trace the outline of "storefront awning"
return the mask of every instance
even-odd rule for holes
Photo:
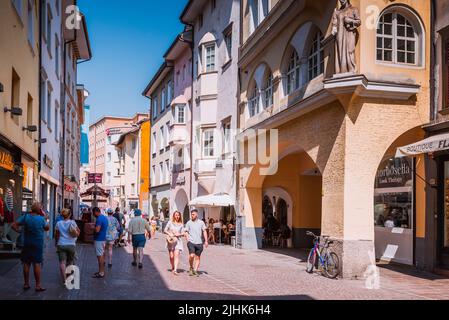
[[[192,206],[200,207],[204,208],[211,207],[224,207],[231,206],[235,205],[232,199],[229,195],[224,193],[219,193],[221,194],[214,194],[203,196],[198,197],[190,201],[189,205]]]
[[[435,135],[415,143],[405,146],[397,148],[396,157],[415,156],[420,154],[431,153],[439,151],[448,150],[449,148],[449,133],[444,133],[446,134]]]

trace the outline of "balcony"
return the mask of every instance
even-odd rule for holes
[[[189,136],[189,132],[187,130],[186,124],[174,124],[170,126],[169,138],[169,142],[170,146],[179,145],[185,145],[187,142],[187,137]]]
[[[198,159],[195,161],[195,165],[194,170],[195,174],[215,174],[217,160],[216,158],[212,158],[210,159]]]

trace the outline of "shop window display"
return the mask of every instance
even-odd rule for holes
[[[376,227],[395,228],[399,228],[412,229],[413,197],[413,164],[412,159],[406,157],[402,158],[391,158],[384,161],[379,167],[376,178],[374,204],[374,222]]]

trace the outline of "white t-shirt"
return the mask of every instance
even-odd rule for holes
[[[70,228],[71,224],[72,225],[76,226],[76,222],[72,220],[62,220],[64,221],[59,221],[56,225],[56,229],[57,231],[58,229],[60,237],[59,235],[58,245],[63,246],[71,245],[75,245],[76,243],[77,238],[73,237],[71,237],[69,232]]]

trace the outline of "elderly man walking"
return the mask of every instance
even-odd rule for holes
[[[140,269],[144,266],[142,265],[143,259],[143,250],[145,246],[146,242],[146,233],[151,232],[151,228],[147,220],[142,218],[142,213],[140,209],[134,209],[134,216],[129,223],[128,230],[128,244],[132,241],[133,251],[133,260],[132,265],[137,267],[137,259],[138,261],[138,268]]]

